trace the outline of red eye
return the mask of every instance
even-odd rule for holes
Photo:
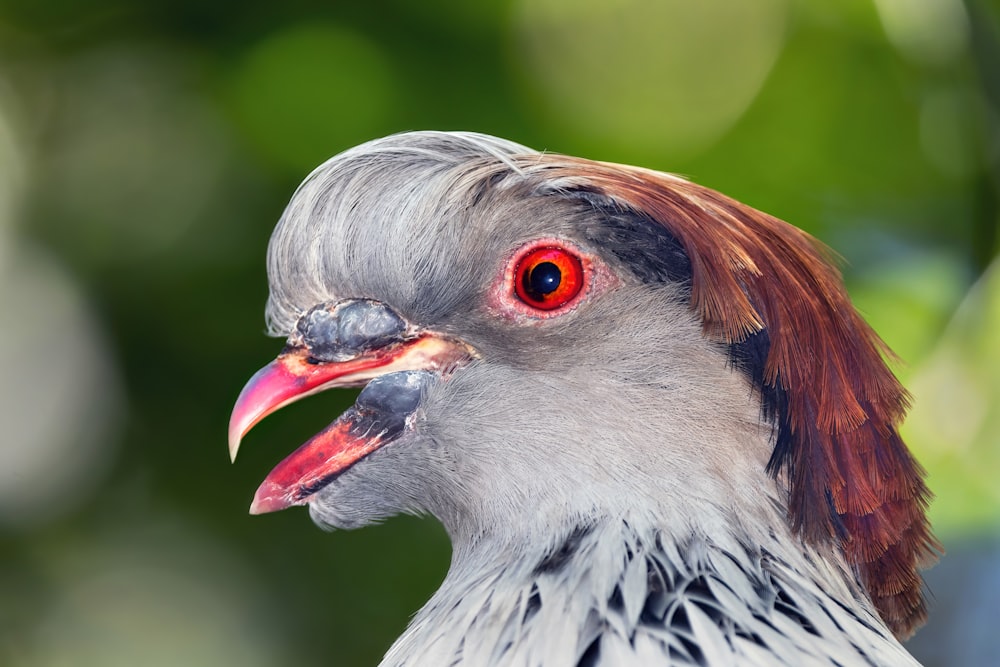
[[[565,248],[556,246],[540,246],[529,251],[519,259],[514,270],[513,280],[515,292],[521,301],[536,309],[546,311],[555,310],[573,301],[582,291],[585,280],[583,263],[579,257]]]

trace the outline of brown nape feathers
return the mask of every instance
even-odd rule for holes
[[[666,226],[682,245],[691,262],[691,304],[701,318],[706,335],[732,346],[765,331],[770,343],[759,388],[778,430],[769,472],[788,479],[790,523],[803,538],[814,541],[837,540],[890,629],[901,638],[909,637],[926,619],[927,609],[918,570],[934,562],[942,547],[932,535],[925,513],[931,495],[923,479],[925,472],[903,444],[897,429],[908,406],[908,396],[883,359],[890,350],[854,309],[825,247],[797,228],[707,188],[663,173],[632,167],[553,155],[542,158],[550,177],[569,187],[591,191]]]

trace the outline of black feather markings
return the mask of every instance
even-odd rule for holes
[[[643,283],[675,283],[690,291],[692,272],[689,256],[678,239],[661,224],[642,212],[624,208],[602,196],[583,188],[571,191],[573,198],[586,202],[591,210],[597,213],[597,224],[587,226],[585,230],[586,240],[604,253],[610,253],[628,270]]]
[[[594,530],[592,525],[581,524],[576,526],[566,537],[561,544],[546,555],[535,568],[534,575],[547,574],[554,574],[566,567],[579,548],[584,539]]]

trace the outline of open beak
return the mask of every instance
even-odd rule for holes
[[[353,407],[277,465],[258,488],[250,512],[257,515],[307,503],[311,496],[360,459],[401,435],[429,378],[444,376],[476,355],[472,348],[460,340],[412,327],[378,301],[350,300],[316,307],[304,315],[282,354],[252,377],[238,396],[229,424],[229,454],[234,462],[243,438],[251,428],[269,414],[304,397],[331,388],[367,385]]]

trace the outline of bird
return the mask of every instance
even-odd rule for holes
[[[287,341],[278,356],[250,379],[236,400],[229,426],[229,451],[234,462],[243,437],[260,420],[293,401],[331,388],[362,387],[354,404],[276,466],[257,489],[250,510],[253,515],[306,505],[313,522],[327,529],[355,529],[402,513],[435,517],[447,531],[453,551],[448,575],[383,657],[382,666],[417,666],[918,665],[901,644],[928,616],[921,571],[942,552],[925,516],[931,496],[921,467],[898,434],[910,399],[890,368],[891,352],[852,305],[832,251],[796,227],[675,174],[542,151],[476,132],[409,131],[369,141],[332,157],[309,175],[291,198],[267,245],[267,332]]]

